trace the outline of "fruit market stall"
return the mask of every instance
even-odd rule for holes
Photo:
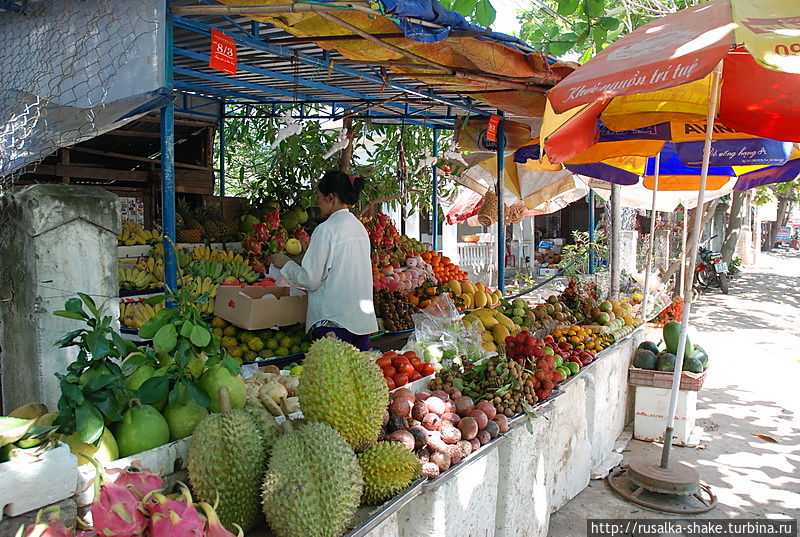
[[[218,516],[228,528],[234,522],[259,534],[260,505],[261,473],[268,467],[265,501],[268,526],[279,535],[312,535],[316,533],[290,516],[310,508],[312,497],[339,505],[333,527],[355,535],[503,533],[509,519],[532,535],[546,533],[547,514],[580,491],[588,482],[591,470],[602,463],[627,419],[627,371],[641,334],[630,302],[597,302],[577,285],[539,305],[499,299],[494,306],[459,312],[472,297],[494,297],[494,293],[468,287],[466,281],[453,280],[435,288],[430,305],[414,315],[415,333],[404,349],[382,353],[363,353],[332,339],[310,344],[297,328],[261,331],[240,330],[218,317],[206,323],[204,299],[186,285],[173,295],[178,308],[162,308],[137,330],[144,347],[119,338],[99,306],[85,295],[68,301],[60,315],[86,324],[65,336],[60,344],[77,348],[81,357],[61,379],[62,396],[57,413],[38,405],[19,409],[2,422],[9,464],[58,453],[59,437],[76,456],[58,471],[78,481],[77,506],[93,511],[95,465],[117,475],[137,460],[159,474],[168,488],[183,480],[197,500],[213,503],[219,493]],[[295,364],[239,367],[245,353],[265,353],[294,355]],[[298,470],[310,465],[340,465],[324,481]],[[284,491],[298,480],[319,489],[288,499]],[[244,476],[235,489],[227,489],[225,472],[234,467]],[[363,472],[358,484],[344,471],[355,463]],[[55,500],[52,496],[27,506],[35,509]],[[266,450],[272,450],[271,462],[258,462]],[[65,501],[73,493],[71,488],[58,494]],[[616,319],[632,330],[614,329]],[[231,454],[229,445],[242,446]]]

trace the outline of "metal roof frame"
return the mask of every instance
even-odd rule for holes
[[[222,103],[220,122],[220,153],[222,157],[220,183],[224,195],[225,111],[225,104],[246,104],[260,110],[253,117],[276,117],[289,106],[299,108],[299,119],[339,119],[346,117],[357,119],[418,125],[434,129],[434,155],[438,153],[437,129],[454,129],[459,117],[504,117],[503,113],[470,97],[468,90],[461,94],[456,88],[436,89],[421,81],[393,73],[383,66],[349,60],[336,52],[322,49],[311,39],[298,39],[285,31],[240,15],[220,13],[208,15],[178,15],[170,11],[173,6],[198,5],[188,0],[166,0],[165,40],[166,60],[165,75],[166,88],[178,94],[198,95],[218,100]],[[162,109],[162,200],[164,225],[166,285],[173,288],[177,285],[177,267],[173,247],[175,236],[174,147],[174,112],[187,106],[181,107],[171,103]],[[237,43],[237,75],[233,76],[209,68],[210,37],[212,30],[223,32]],[[504,288],[504,248],[498,248],[499,288]],[[503,123],[501,119],[498,129],[498,153],[503,151]],[[504,158],[498,158],[498,179],[504,176]],[[503,198],[498,200],[498,221],[503,222]],[[431,177],[434,185],[439,184],[435,168]],[[306,113],[306,105],[314,105],[314,111]],[[202,4],[215,5],[219,2],[204,0]],[[438,203],[435,189],[433,202]],[[505,240],[500,232],[498,239]]]

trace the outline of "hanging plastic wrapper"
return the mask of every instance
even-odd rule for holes
[[[424,360],[433,363],[437,371],[455,366],[462,367],[480,361],[488,355],[482,346],[481,333],[475,323],[465,323],[462,318],[449,294],[442,294],[432,300],[431,304],[419,313],[412,315],[416,331],[409,339],[404,351],[412,350]]]

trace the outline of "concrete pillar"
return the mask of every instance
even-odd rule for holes
[[[66,301],[80,291],[90,295],[99,303],[107,301],[107,314],[118,318],[118,267],[116,236],[120,231],[120,206],[117,196],[101,188],[66,185],[33,185],[12,189],[0,197],[0,214],[9,220],[0,227],[0,351],[3,405],[6,411],[36,400],[55,410],[60,392],[54,372],[64,372],[77,353],[75,348],[59,349],[53,343],[68,332],[82,327],[78,321],[54,316],[51,312],[63,309]]]

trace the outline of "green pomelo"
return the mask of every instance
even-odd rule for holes
[[[201,375],[198,383],[205,391],[211,399],[211,404],[209,408],[211,412],[220,412],[220,388],[225,387],[228,389],[232,409],[239,409],[245,407],[246,397],[246,387],[241,375],[233,375],[222,363],[218,363],[207,370]]]
[[[170,431],[167,422],[157,409],[150,405],[142,405],[134,400],[134,405],[124,413],[122,421],[117,424],[114,431],[114,436],[119,447],[119,455],[123,458],[155,448],[170,442]]]
[[[400,443],[382,441],[377,443],[358,455],[358,459],[362,472],[364,483],[362,501],[366,504],[373,505],[381,503],[389,499],[410,485],[413,480],[420,474],[421,465],[416,455]]]
[[[368,355],[360,352],[354,347],[337,339],[322,338],[311,345],[304,362],[298,392],[299,402],[306,419],[328,424],[340,432],[355,450],[362,450],[376,441],[383,422],[383,415],[389,401],[387,385],[380,368]]]
[[[298,216],[294,212],[288,211],[281,216],[281,223],[283,227],[286,231],[290,233],[296,230],[300,224]]]
[[[342,535],[359,506],[363,486],[361,470],[356,456],[343,437],[337,431],[325,424],[312,422],[279,439],[275,444],[263,488],[263,511],[276,537],[338,537]]]
[[[308,220],[309,217],[307,211],[303,209],[299,204],[293,208],[293,213],[297,216],[299,224],[305,224]]]
[[[150,365],[143,365],[138,368],[125,379],[125,387],[134,391],[138,390],[141,385],[155,375],[156,369]]]
[[[82,442],[77,432],[70,435],[61,436],[60,440],[67,444],[72,452],[78,459],[78,465],[92,464],[89,458],[94,459],[103,466],[119,458],[119,449],[115,438],[109,429],[106,427],[101,437],[100,443],[96,446]]]
[[[266,458],[258,429],[251,415],[246,410],[231,410],[209,415],[196,427],[189,451],[188,471],[190,483],[197,499],[212,504],[218,501],[216,511],[223,525],[230,531],[236,531],[234,524],[239,525],[243,531],[248,531],[259,524],[263,518],[259,506],[260,488],[266,465]],[[229,406],[227,399],[223,397],[222,408],[228,410]]]
[[[170,441],[175,441],[190,436],[196,427],[208,414],[208,410],[200,405],[187,393],[187,389],[183,386],[179,385],[176,389],[178,393],[175,404],[168,404],[162,413],[169,427],[170,435]]]

